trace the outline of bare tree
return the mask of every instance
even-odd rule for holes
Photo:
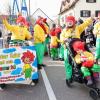
[[[11,6],[8,2],[6,8],[6,10],[7,14],[10,15],[11,15],[12,9],[11,10]]]

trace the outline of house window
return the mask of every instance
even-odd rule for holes
[[[86,0],[87,3],[96,3],[96,0]]]
[[[91,15],[91,11],[87,10],[81,10],[80,12],[80,16],[83,17],[90,17]]]
[[[100,10],[96,10],[98,11],[95,11],[95,17],[98,17],[99,14],[100,17]]]

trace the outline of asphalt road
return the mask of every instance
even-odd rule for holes
[[[16,84],[7,85],[6,89],[4,91],[0,91],[0,100],[49,100],[46,90],[44,84],[43,80],[41,76],[41,73],[39,76],[39,83],[35,86],[26,85],[20,84],[16,85]]]
[[[66,85],[65,78],[65,72],[63,62],[59,61],[52,61],[49,57],[45,57],[44,62],[47,66],[48,67],[42,68],[45,70],[46,76],[43,75],[45,74],[41,74],[42,70],[40,71],[39,72],[39,82],[36,86],[22,85],[14,85],[16,84],[7,85],[7,87],[4,91],[0,91],[0,100],[92,100],[89,95],[89,90],[86,86],[82,84],[74,83],[73,84],[72,88],[68,88]],[[46,80],[44,80],[47,76],[49,84],[46,83]]]

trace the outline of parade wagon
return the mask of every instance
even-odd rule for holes
[[[19,84],[17,83],[24,84],[28,84],[33,85],[33,83],[36,84],[38,83],[38,77],[37,62],[35,47],[33,45],[29,46],[29,44],[27,42],[19,40],[12,40],[14,41],[10,41],[9,46],[10,47],[6,48],[0,49],[0,83],[2,88],[6,87],[5,86],[5,84],[10,84],[14,83]]]

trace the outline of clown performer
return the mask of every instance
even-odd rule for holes
[[[68,51],[65,45],[66,40],[72,38],[80,38],[81,33],[85,30],[85,28],[91,24],[92,24],[93,20],[93,18],[92,17],[85,20],[84,23],[81,24],[76,26],[75,23],[76,25],[76,21],[74,16],[67,16],[66,19],[66,28],[64,29],[63,30],[60,36],[60,39],[63,44],[64,48],[64,62],[65,66],[66,78],[66,83],[68,79],[69,80],[70,80],[72,75],[72,66],[69,64],[68,59]]]
[[[19,14],[16,22],[20,25],[10,25],[6,19],[5,17],[1,17],[2,21],[3,19],[3,24],[5,25],[6,29],[10,31],[12,33],[11,38],[11,40],[16,41],[21,40],[19,41],[24,41],[26,39],[31,39],[32,37],[30,33],[27,29],[28,24],[24,17],[23,17]],[[6,85],[4,84],[0,84],[0,90],[3,90],[4,89]],[[8,47],[8,46],[7,45],[7,47]]]
[[[61,43],[58,43],[58,54],[59,60],[63,61],[64,59],[64,51],[63,53],[64,49],[63,47],[62,49]],[[60,35],[62,30],[61,27],[62,26],[56,25],[56,27],[55,31],[57,34],[58,39],[60,40]]]
[[[19,40],[19,42],[22,41],[33,39],[32,38],[31,34],[28,30],[28,22],[24,19],[26,18],[22,17],[23,16],[19,14],[17,20],[16,21],[17,25],[10,25],[6,19],[7,18],[2,17],[4,26],[5,26],[7,30],[9,30],[12,34],[11,39],[13,42],[16,41],[18,42]]]
[[[92,85],[93,83],[91,76],[93,76],[91,75],[92,73],[90,72],[93,72],[93,75],[94,79],[97,80],[99,79],[100,65],[95,64],[95,58],[91,52],[87,51],[85,47],[85,43],[81,41],[75,41],[72,46],[74,51],[75,51],[75,56],[74,54],[75,58],[74,56],[75,61],[77,64],[78,65],[82,66],[81,67],[81,72],[82,72],[84,77],[87,81],[87,85]]]
[[[48,56],[50,53],[49,47],[50,43],[50,38],[49,33],[47,36],[46,34],[45,45],[44,56]],[[46,21],[46,25],[49,27],[48,23]]]
[[[44,68],[45,66],[43,63],[44,51],[45,47],[45,43],[46,37],[49,33],[50,30],[49,29],[48,25],[46,24],[46,20],[48,19],[41,17],[39,17],[36,22],[36,23],[34,27],[34,44],[36,48],[36,51],[38,63],[38,69],[41,69],[42,65]]]
[[[53,27],[50,32],[51,39],[50,42],[50,50],[51,58],[54,60],[58,60],[58,44],[60,41],[57,36],[58,31],[57,33],[56,29],[56,25],[54,24],[53,23]]]
[[[98,61],[100,58],[100,19],[99,19],[97,23],[94,25],[94,28],[93,32],[96,37],[96,48],[95,57],[97,64],[98,62]],[[99,16],[100,17],[100,13]]]

